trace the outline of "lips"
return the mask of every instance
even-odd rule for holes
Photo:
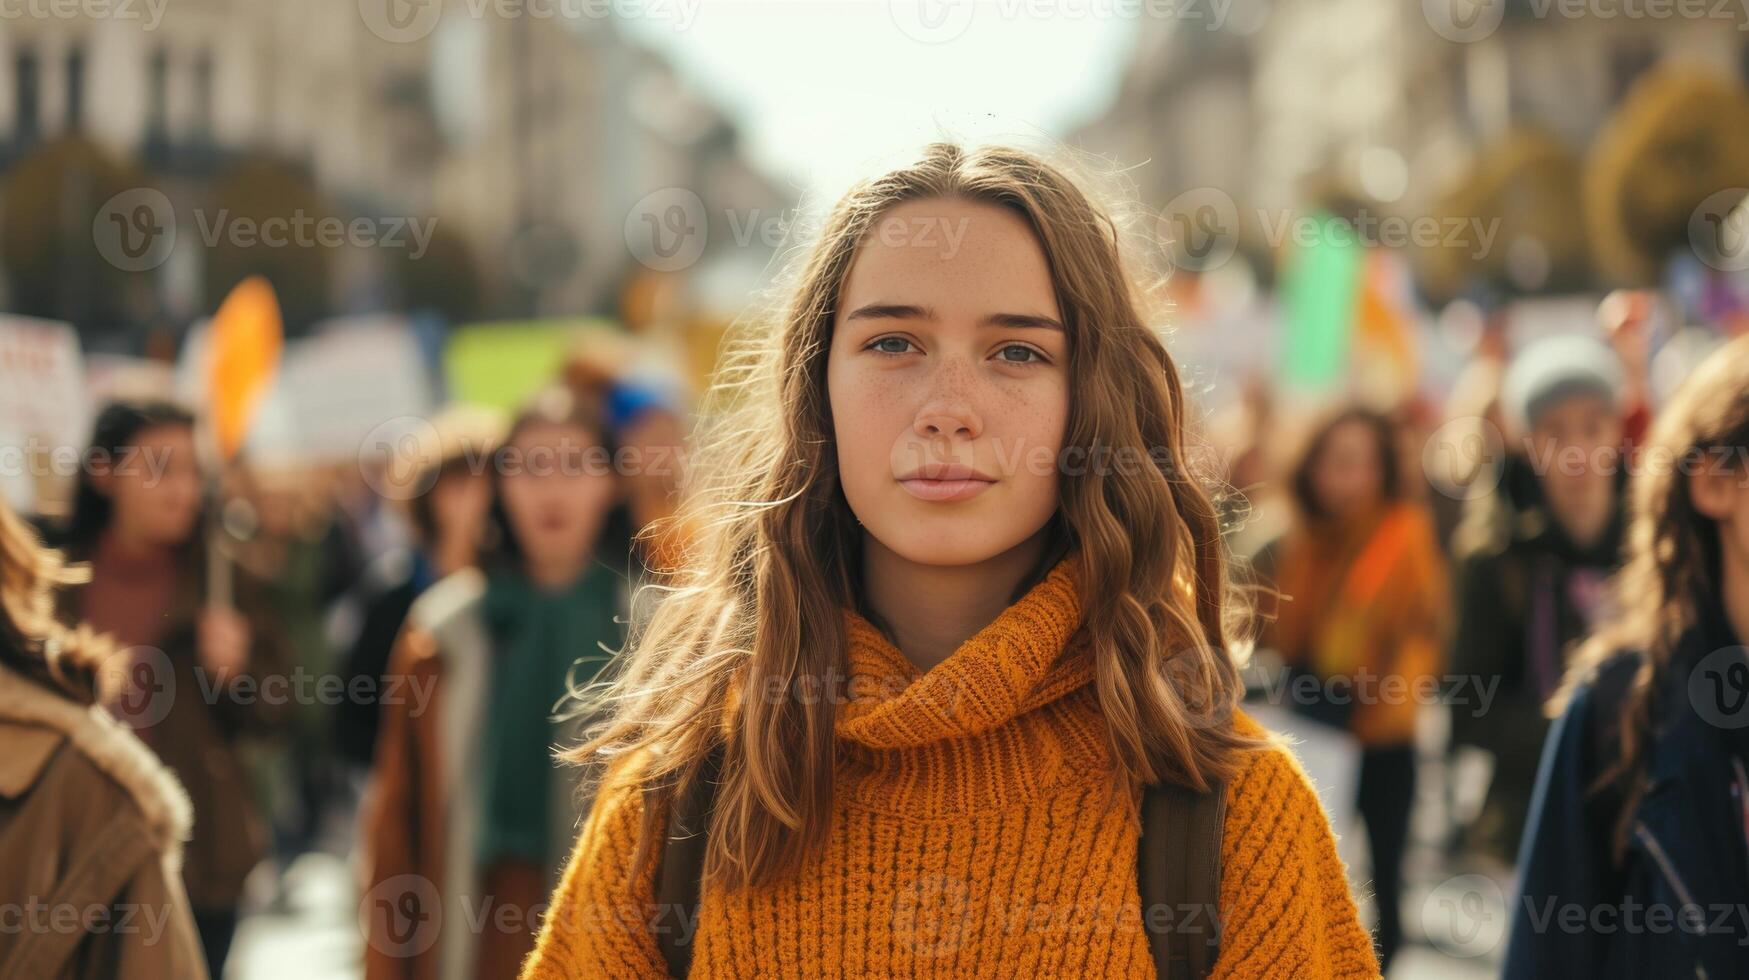
[[[899,477],[901,481],[917,479],[937,481],[952,480],[976,480],[984,482],[994,482],[994,477],[985,474],[968,465],[953,463],[927,463],[912,471]]]
[[[898,478],[900,485],[908,492],[922,500],[938,502],[968,499],[982,492],[995,482],[994,478],[964,464],[930,463]]]

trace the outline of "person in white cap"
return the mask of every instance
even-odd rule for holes
[[[1470,830],[1469,846],[1509,863],[1516,852],[1535,779],[1537,756],[1529,747],[1540,745],[1549,725],[1542,708],[1562,679],[1568,649],[1607,615],[1604,583],[1618,565],[1623,533],[1623,374],[1618,357],[1600,342],[1581,334],[1542,339],[1525,348],[1512,362],[1502,385],[1502,403],[1517,451],[1500,484],[1457,532],[1457,617],[1449,663],[1454,676],[1480,677],[1499,688],[1486,712],[1478,705],[1453,707],[1453,742],[1486,750],[1494,757],[1494,773],[1481,814]]]

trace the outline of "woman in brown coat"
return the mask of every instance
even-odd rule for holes
[[[0,504],[0,746],[0,915],[0,978],[204,978],[207,973],[180,876],[183,843],[190,828],[190,802],[175,778],[128,730],[97,706],[100,664],[111,647],[85,629],[71,631],[54,621],[50,590],[80,580],[54,553],[41,549],[29,527]]]
[[[249,777],[249,746],[282,729],[298,697],[281,630],[275,628],[257,582],[234,567],[233,603],[213,603],[207,576],[203,475],[196,455],[193,417],[181,408],[162,402],[117,402],[100,411],[77,489],[64,551],[70,561],[90,564],[90,584],[62,603],[61,620],[86,622],[116,638],[129,683],[108,706],[167,764],[189,792],[195,821],[183,878],[212,974],[221,975],[235,929],[245,879],[267,852],[267,826]]]

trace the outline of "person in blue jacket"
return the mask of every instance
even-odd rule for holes
[[[1520,890],[1513,904],[1504,978],[1749,977],[1749,662],[1744,645],[1749,639],[1749,335],[1716,351],[1670,400],[1635,463],[1626,563],[1615,585],[1621,614],[1580,649],[1556,703],[1565,707],[1547,740],[1519,858]]]

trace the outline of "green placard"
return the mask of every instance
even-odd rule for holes
[[[572,318],[528,321],[500,321],[469,324],[454,329],[444,349],[444,373],[451,401],[482,405],[513,413],[541,388],[558,380],[559,372],[569,354],[586,343],[592,334],[621,334],[614,322],[599,318]]]
[[[1280,370],[1283,381],[1306,387],[1325,387],[1339,382],[1345,375],[1365,253],[1351,224],[1322,211],[1310,216],[1316,231],[1289,253],[1285,264],[1282,289],[1284,332]]]

